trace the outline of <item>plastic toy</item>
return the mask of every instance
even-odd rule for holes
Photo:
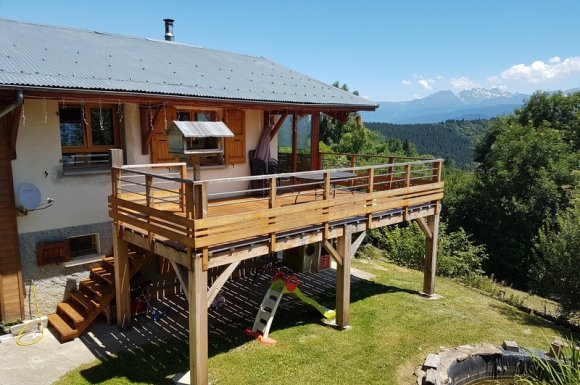
[[[272,345],[278,342],[268,336],[277,308],[282,298],[283,294],[288,294],[315,308],[318,311],[327,319],[331,319],[336,316],[336,312],[325,307],[314,300],[304,295],[298,287],[299,283],[298,277],[293,275],[288,277],[282,272],[277,272],[274,276],[273,281],[265,295],[259,309],[252,328],[247,328],[245,333],[257,339],[262,343]]]

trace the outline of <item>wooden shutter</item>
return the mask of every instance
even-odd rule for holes
[[[153,115],[150,119],[153,119],[153,131],[151,141],[151,159],[152,163],[157,163],[176,162],[176,156],[169,153],[168,148],[168,138],[165,129],[167,123],[167,126],[171,125],[172,121],[176,119],[176,110],[172,107],[159,108],[159,112],[152,111]]]
[[[235,137],[225,138],[225,158],[226,164],[242,164],[246,163],[245,129],[245,122],[244,111],[240,110],[227,110],[224,114],[224,122],[233,133]]]

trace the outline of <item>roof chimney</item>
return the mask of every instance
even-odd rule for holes
[[[173,32],[173,24],[174,20],[172,19],[163,19],[165,23],[165,34],[164,36],[166,41],[173,41],[175,40]]]

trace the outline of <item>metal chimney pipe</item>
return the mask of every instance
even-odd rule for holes
[[[165,23],[165,34],[164,36],[166,41],[173,41],[175,40],[173,32],[173,24],[174,20],[172,19],[163,19]]]

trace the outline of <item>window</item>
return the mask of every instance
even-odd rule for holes
[[[109,162],[108,149],[120,147],[119,120],[117,116],[117,106],[109,105],[94,105],[66,106],[59,106],[60,132],[62,153],[63,171],[67,173],[76,170],[99,169],[108,168]]]

